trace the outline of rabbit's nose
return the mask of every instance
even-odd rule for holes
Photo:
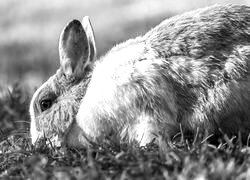
[[[37,142],[38,138],[38,136],[31,136],[31,141],[33,145]]]

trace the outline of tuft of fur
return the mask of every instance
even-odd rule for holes
[[[231,135],[237,134],[239,130],[245,138],[250,133],[250,79],[249,75],[250,59],[250,7],[234,5],[217,6],[200,9],[167,19],[143,36],[125,42],[114,47],[104,56],[94,63],[93,61],[88,75],[83,77],[75,84],[71,82],[57,86],[53,85],[62,78],[55,75],[35,93],[31,105],[31,114],[35,129],[42,130],[48,136],[47,124],[61,124],[64,136],[71,137],[65,139],[66,143],[74,146],[87,145],[85,138],[95,142],[100,142],[107,136],[112,136],[116,139],[127,143],[135,141],[141,145],[149,143],[158,134],[168,137],[178,134],[180,125],[185,132],[196,132],[197,128],[218,135],[221,131]],[[55,103],[47,114],[36,111],[36,103],[40,94],[45,94],[52,91],[58,91],[63,92],[55,94],[57,98],[62,99],[63,104]],[[62,131],[51,128],[51,134],[57,134]],[[64,112],[64,116],[59,115],[62,108]],[[73,141],[74,137],[81,140]],[[58,116],[52,116],[54,112]],[[72,100],[67,101],[68,97]]]

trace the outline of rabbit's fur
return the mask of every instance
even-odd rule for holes
[[[68,24],[62,33],[59,45],[61,66],[55,75],[39,88],[33,97],[30,108],[31,118],[31,135],[34,143],[41,135],[50,138],[57,136],[62,137],[61,141],[69,145],[76,146],[87,145],[87,139],[99,143],[107,136],[113,136],[117,141],[129,142],[134,141],[143,146],[159,134],[165,137],[172,137],[178,133],[181,125],[184,132],[196,132],[197,128],[201,131],[217,134],[224,132],[230,135],[236,134],[240,131],[243,137],[247,136],[250,131],[250,79],[249,74],[250,58],[250,7],[233,5],[217,6],[219,5],[201,9],[170,18],[164,21],[143,36],[125,42],[114,47],[104,56],[94,62],[96,53],[93,33],[86,17],[82,24],[75,20]],[[52,106],[42,112],[39,104],[43,98],[52,99]]]

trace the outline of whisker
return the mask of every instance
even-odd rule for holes
[[[29,132],[20,132],[16,131],[14,132],[10,132],[12,133],[8,134],[8,136],[17,135],[29,135]]]
[[[16,124],[16,122],[19,123],[25,123],[30,124],[30,121],[14,121]]]
[[[13,130],[10,132],[24,132],[29,133],[30,132],[29,128],[21,128],[18,130]]]
[[[17,133],[14,135],[30,135],[26,132],[19,132],[21,133]]]

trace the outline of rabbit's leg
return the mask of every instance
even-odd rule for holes
[[[81,128],[80,128],[76,122],[73,122],[71,126],[72,127],[68,129],[70,130],[65,134],[67,134],[65,138],[66,138],[65,140],[67,145],[71,147],[79,147],[79,148],[83,147],[87,147],[89,144],[89,143],[85,137],[83,132]]]
[[[133,125],[127,128],[125,128],[129,131],[127,132],[129,141],[132,142],[137,142],[140,146],[144,146],[149,143],[153,141],[153,140],[156,136],[155,135],[157,134],[157,130],[155,121],[153,117],[145,113],[143,113],[139,116],[138,116]],[[121,137],[125,136],[121,134]]]
[[[76,119],[77,124],[82,130],[86,138],[93,142],[99,142],[100,140],[105,138],[111,132],[112,124],[111,122],[107,120],[108,118],[104,116],[101,116],[99,117],[98,113],[90,113],[85,107],[85,111],[80,110],[77,115]]]

